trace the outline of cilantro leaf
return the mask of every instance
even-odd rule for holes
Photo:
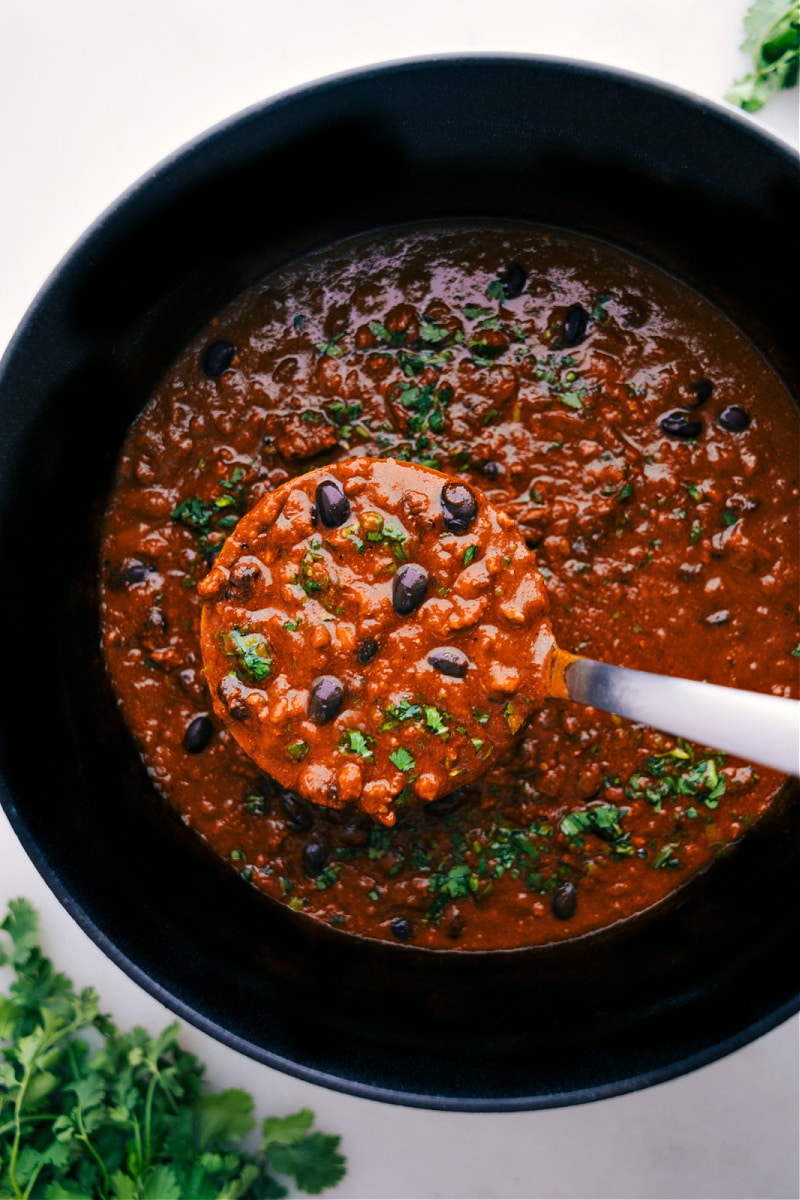
[[[372,738],[358,730],[351,729],[347,731],[346,738],[342,747],[344,751],[355,754],[365,759],[371,759],[374,757],[370,745]]]
[[[236,1088],[214,1094],[203,1091],[203,1065],[179,1046],[177,1022],[152,1037],[141,1027],[124,1034],[101,1012],[93,989],[76,990],[70,980],[56,972],[39,947],[37,913],[26,900],[13,900],[0,926],[0,962],[16,972],[7,996],[0,996],[0,1196],[41,1196],[45,1200],[82,1200],[97,1196],[131,1200],[211,1200],[215,1197],[267,1200],[287,1195],[285,1185],[273,1172],[292,1177],[299,1188],[314,1194],[339,1182],[346,1168],[337,1137],[314,1131],[311,1111],[263,1121],[264,1144],[256,1153],[241,1148],[241,1141],[254,1125],[252,1096]]]
[[[249,677],[256,682],[260,682],[270,674],[273,661],[265,638],[260,634],[255,632],[246,634],[235,628],[227,636],[232,647],[230,654],[237,658],[239,664]]]
[[[753,70],[735,83],[726,95],[726,99],[750,112],[758,111],[774,93],[782,89],[791,89],[797,85],[800,68],[800,0],[786,4],[786,0],[755,0],[747,12],[744,22],[745,39],[741,48],[752,60]]]
[[[219,1093],[202,1096],[198,1101],[196,1108],[198,1145],[203,1148],[213,1141],[221,1141],[227,1143],[238,1143],[254,1126],[253,1110],[254,1104],[252,1096],[240,1089],[228,1089]]]
[[[273,1144],[269,1152],[270,1164],[280,1173],[292,1177],[300,1189],[312,1195],[318,1194],[327,1188],[333,1187],[345,1176],[345,1160],[338,1150],[341,1139],[337,1136],[314,1131],[302,1139],[288,1144],[283,1143]]]
[[[412,770],[416,766],[414,756],[404,747],[401,746],[389,754],[390,761],[402,772],[406,773]]]

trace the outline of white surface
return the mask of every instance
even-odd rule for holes
[[[278,91],[342,69],[399,57],[440,52],[491,50],[556,54],[607,63],[649,74],[719,101],[730,82],[747,68],[737,49],[747,0],[408,0],[389,6],[363,0],[301,0],[280,4],[262,0],[69,0],[1,0],[0,13],[0,347],[5,345],[42,281],[80,233],[123,189],[181,143],[223,118]],[[264,1114],[312,1106],[322,1126],[342,1134],[350,1165],[348,1177],[332,1196],[389,1200],[421,1198],[673,1198],[798,1197],[798,1024],[793,1021],[717,1064],[648,1091],[579,1108],[519,1114],[452,1114],[396,1108],[329,1092],[251,1062],[187,1026],[184,1043],[207,1062],[212,1086],[246,1086]],[[42,911],[47,950],[70,976],[98,987],[104,1005],[124,1027],[139,1021],[156,1030],[172,1016],[103,957],[52,897],[0,815],[0,912],[11,896],[26,894]],[[797,92],[776,98],[759,119],[797,146]]]

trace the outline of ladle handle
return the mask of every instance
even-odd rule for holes
[[[800,701],[624,668],[585,658],[572,658],[562,672],[568,698],[792,775],[800,775]]]

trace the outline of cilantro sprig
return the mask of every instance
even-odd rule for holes
[[[17,1199],[39,1197],[48,1200],[182,1200],[189,1198],[236,1197],[247,1200],[285,1197],[288,1191],[279,1176],[289,1177],[300,1190],[314,1195],[336,1185],[344,1176],[346,1163],[339,1151],[340,1137],[313,1130],[314,1114],[306,1109],[284,1117],[268,1117],[262,1121],[260,1143],[255,1152],[242,1148],[242,1140],[256,1126],[253,1097],[235,1087],[214,1093],[205,1090],[202,1063],[179,1046],[177,1022],[153,1038],[141,1027],[124,1034],[100,1009],[97,994],[91,987],[78,991],[40,950],[37,912],[26,899],[12,900],[0,928],[0,965],[12,968],[13,979],[6,995],[0,995],[0,1196]]]
[[[788,4],[783,0],[756,0],[747,11],[744,23],[745,40],[740,48],[752,58],[753,70],[735,83],[725,98],[749,112],[757,112],[776,91],[796,87],[800,71],[800,0],[793,0]]]

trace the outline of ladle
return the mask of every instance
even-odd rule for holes
[[[319,468],[280,486],[245,515],[227,540],[210,574],[201,583],[203,657],[217,712],[248,754],[284,785],[323,805],[356,801],[377,819],[391,824],[396,796],[410,788],[427,802],[479,777],[513,744],[517,733],[548,697],[578,702],[789,774],[800,773],[800,701],[625,668],[576,656],[556,647],[548,619],[546,590],[532,554],[510,516],[493,507],[477,489],[432,469],[402,462],[361,458]]]

